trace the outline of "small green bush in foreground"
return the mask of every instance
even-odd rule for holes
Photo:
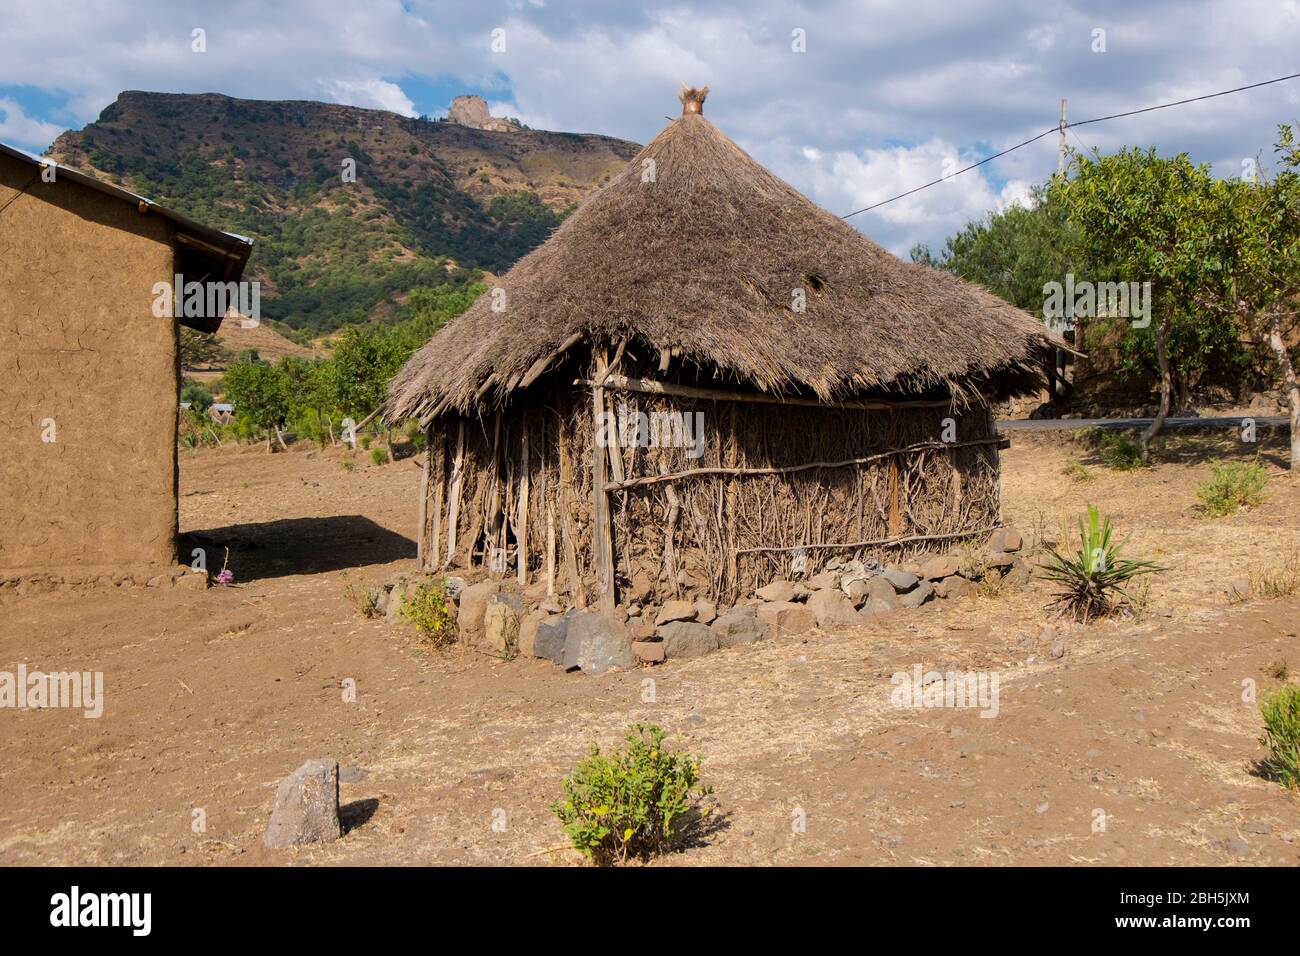
[[[550,806],[577,850],[600,865],[625,862],[631,858],[645,858],[670,850],[680,835],[677,825],[688,811],[699,810],[700,799],[713,791],[699,784],[700,759],[690,754],[669,752],[663,746],[667,732],[655,725],[635,723],[626,729],[624,746],[604,755],[596,745],[563,782],[564,799]]]

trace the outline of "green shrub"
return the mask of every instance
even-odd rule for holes
[[[1221,461],[1213,464],[1211,477],[1197,486],[1196,493],[1201,502],[1199,509],[1202,515],[1210,517],[1220,517],[1235,513],[1243,507],[1255,507],[1265,499],[1263,493],[1268,481],[1267,469],[1259,460],[1246,461]]]
[[[449,644],[454,640],[453,618],[450,599],[441,581],[425,580],[418,585],[413,593],[404,600],[401,611],[426,640],[437,646]]]
[[[1123,433],[1106,431],[1102,434],[1099,441],[1098,454],[1103,464],[1114,470],[1127,471],[1142,467],[1141,446],[1137,440]]]
[[[370,451],[370,457],[373,464],[377,465],[381,465],[385,463],[387,459],[387,454],[383,448],[372,448]]]
[[[1062,469],[1062,474],[1067,477],[1076,482],[1084,482],[1093,480],[1094,476],[1077,458],[1069,458]]]
[[[378,616],[378,594],[376,590],[368,588],[356,588],[347,573],[343,572],[340,576],[344,586],[343,593],[346,600],[365,618],[373,618]]]
[[[674,825],[689,811],[700,812],[700,800],[713,790],[698,783],[700,759],[690,754],[668,752],[663,745],[667,733],[657,725],[636,723],[625,731],[625,746],[604,755],[596,745],[563,782],[564,800],[550,805],[576,849],[599,865],[622,863],[633,857],[644,859],[672,848],[680,834]]]
[[[1292,790],[1300,790],[1300,687],[1286,684],[1261,702],[1260,707],[1265,726],[1264,734],[1259,742],[1268,749],[1269,755],[1264,762],[1267,771],[1284,786]]]
[[[1089,506],[1086,524],[1082,517],[1079,522],[1080,550],[1076,555],[1067,558],[1053,548],[1048,551],[1044,575],[1062,586],[1055,604],[1085,622],[1092,617],[1110,613],[1123,603],[1131,603],[1132,599],[1125,586],[1136,577],[1162,570],[1150,561],[1128,559],[1121,556],[1122,550],[1128,539],[1118,542],[1114,541],[1114,531],[1109,518],[1102,519],[1096,506]]]

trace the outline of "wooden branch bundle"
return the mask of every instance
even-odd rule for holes
[[[748,476],[788,474],[815,469],[829,469],[855,466],[931,449],[954,449],[964,447],[998,444],[1003,440],[996,437],[962,442],[929,442],[891,449],[871,455],[839,461],[817,461],[788,466],[748,468],[718,466],[687,470],[605,483],[606,491],[628,490],[666,482],[716,476]]]

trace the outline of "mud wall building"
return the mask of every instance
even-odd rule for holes
[[[247,240],[198,225],[134,194],[0,144],[0,448],[0,502],[0,578],[142,568],[176,563],[177,507],[176,411],[179,380],[179,323],[173,315],[155,315],[156,284],[172,284],[177,273],[198,281],[239,280],[251,246]],[[181,320],[204,331],[216,331],[222,316]]]

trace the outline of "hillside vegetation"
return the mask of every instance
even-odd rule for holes
[[[477,270],[502,271],[545,239],[575,204],[619,169],[639,149],[635,144],[603,136],[523,130],[506,133],[352,107],[300,101],[248,101],[224,96],[125,92],[85,129],[61,134],[49,151],[55,159],[121,184],[197,220],[254,238],[255,243],[246,278],[262,282],[262,313],[307,337],[373,318],[402,318],[409,314],[408,293],[416,288],[464,287],[478,278]],[[355,181],[345,182],[345,160],[354,162]]]

